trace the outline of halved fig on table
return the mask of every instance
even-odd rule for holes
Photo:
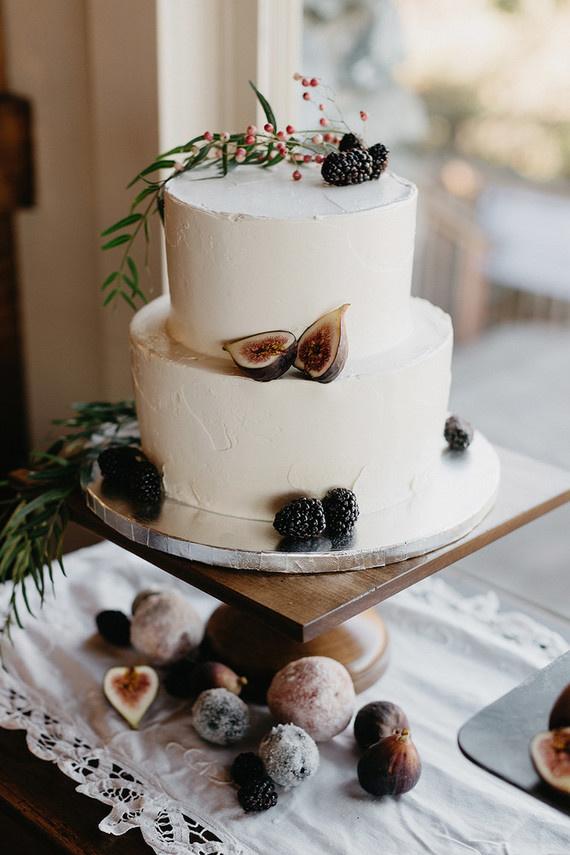
[[[530,751],[531,757],[537,772],[548,785],[557,790],[566,794],[570,794],[570,727],[566,727],[537,734],[531,742]]]
[[[249,377],[257,381],[266,382],[276,379],[284,374],[293,363],[297,349],[297,342],[295,337],[290,331],[275,330],[260,333],[225,343],[223,347],[230,355],[237,366]]]
[[[351,304],[345,304],[323,316],[306,329],[299,339],[295,367],[311,379],[323,383],[328,383],[334,380],[344,368],[348,354],[348,343],[344,320],[344,315]]]
[[[129,667],[112,667],[105,674],[103,686],[104,694],[110,703],[129,724],[135,730],[155,699],[159,688],[159,679],[155,670],[148,666],[141,665]]]

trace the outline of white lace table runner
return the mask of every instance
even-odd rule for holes
[[[293,791],[280,793],[278,806],[264,814],[244,815],[227,776],[227,765],[238,751],[253,748],[271,723],[267,711],[255,709],[253,735],[247,744],[227,750],[202,743],[188,723],[188,705],[161,693],[138,732],[132,731],[107,704],[100,689],[103,674],[110,665],[140,661],[132,652],[113,651],[94,634],[94,615],[103,608],[129,609],[134,593],[156,583],[182,589],[206,617],[216,602],[107,542],[67,557],[68,580],[58,579],[56,599],[50,599],[37,620],[27,618],[25,631],[14,630],[14,646],[4,645],[5,670],[0,673],[0,726],[25,730],[31,753],[57,764],[61,771],[78,783],[78,791],[111,807],[99,828],[117,836],[137,826],[155,853],[203,855],[399,855],[567,855],[570,851],[570,820],[560,813],[477,768],[462,756],[455,741],[458,729],[467,718],[569,648],[565,640],[522,614],[501,612],[494,593],[466,599],[434,577],[391,599],[381,610],[391,629],[391,665],[379,684],[357,698],[359,705],[381,697],[400,703],[407,712],[423,762],[423,773],[417,788],[400,799],[373,800],[358,787],[355,770],[357,757],[350,728],[331,742],[321,745],[321,766],[316,776]]]

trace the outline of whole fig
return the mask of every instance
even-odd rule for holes
[[[417,784],[421,774],[421,763],[418,752],[410,737],[409,731],[405,728],[401,733],[395,733],[382,739],[366,750],[359,761],[357,770],[359,782],[363,789],[375,796],[398,795],[408,792]]]
[[[551,711],[549,721],[549,730],[560,728],[570,727],[570,683],[562,691],[556,700]]]
[[[208,661],[197,664],[189,677],[188,684],[190,696],[197,696],[203,691],[215,688],[223,688],[239,696],[244,685],[247,684],[247,678],[239,676],[229,667],[221,663]]]
[[[387,701],[375,701],[367,704],[360,709],[354,721],[354,735],[360,749],[364,751],[379,740],[396,732],[400,732],[405,728],[409,728],[409,723],[406,714],[398,705]]]

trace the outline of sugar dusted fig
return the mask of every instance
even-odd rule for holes
[[[228,352],[237,366],[250,378],[262,382],[271,381],[283,375],[293,364],[297,350],[297,342],[295,337],[290,331],[276,330],[261,333],[225,343],[223,349]]]
[[[159,681],[157,673],[153,668],[146,666],[136,666],[132,667],[112,667],[105,674],[103,686],[104,694],[110,703],[129,724],[135,730],[145,714],[155,699],[159,688]]]
[[[549,721],[549,727],[552,731],[557,728],[563,728],[570,727],[570,683],[562,691],[556,700],[551,711]]]
[[[355,738],[361,750],[365,750],[380,740],[396,732],[401,733],[405,728],[409,728],[409,723],[406,714],[398,705],[387,701],[369,702],[359,710],[354,722],[354,732]]]
[[[382,739],[364,752],[358,764],[357,771],[359,782],[363,789],[375,796],[394,795],[400,795],[412,789],[417,783],[421,774],[421,763],[418,752],[412,741],[408,730],[404,728],[400,733],[395,733]]]
[[[570,793],[570,727],[567,727],[537,734],[531,742],[530,753],[536,770],[544,782],[556,790],[563,793]]]
[[[344,368],[348,354],[348,343],[344,320],[344,316],[350,305],[345,304],[320,318],[304,331],[298,342],[295,367],[311,379],[323,383],[328,383],[334,380]]]
[[[131,607],[131,614],[134,615],[136,611],[141,604],[145,600],[149,597],[161,592],[161,589],[157,588],[151,588],[149,589],[145,589],[141,591],[137,594],[133,600]]]

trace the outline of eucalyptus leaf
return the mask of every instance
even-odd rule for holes
[[[275,116],[271,107],[267,100],[257,88],[254,83],[250,79],[249,84],[255,94],[260,103],[266,117],[268,123],[269,123],[273,126],[274,130],[277,130],[277,124]]]
[[[122,235],[118,236],[101,246],[101,250],[108,250],[114,248],[130,241],[133,235],[127,234]]]
[[[138,213],[134,213],[125,217],[103,231],[101,233],[101,237],[104,237],[116,231],[124,228],[132,224],[137,222],[142,219],[142,214]]]

